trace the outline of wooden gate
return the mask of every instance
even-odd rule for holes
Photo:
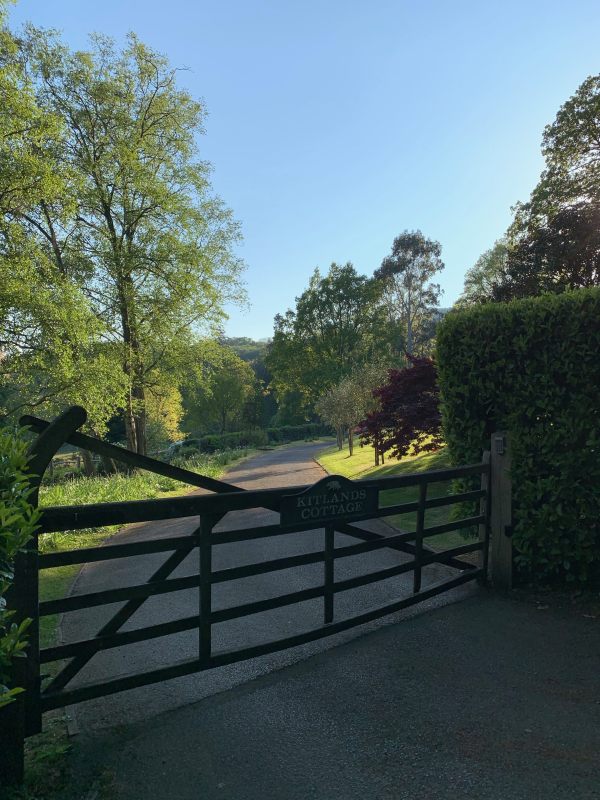
[[[52,423],[25,416],[21,422],[39,434],[32,448],[34,469],[40,482],[46,465],[61,445],[66,443],[209,490],[211,494],[194,494],[171,498],[43,509],[39,532],[18,564],[12,603],[19,617],[33,619],[27,658],[17,680],[25,689],[25,735],[40,732],[43,711],[257,657],[331,635],[393,613],[473,580],[486,580],[490,509],[489,453],[478,463],[450,469],[355,482],[333,475],[313,486],[249,491],[108,444],[76,431],[85,420],[85,411],[75,406]],[[143,556],[163,552],[168,555],[145,583],[38,602],[38,572],[52,567]],[[195,657],[125,676],[110,677],[88,685],[71,685],[78,673],[98,652],[193,629],[199,632]],[[221,651],[212,648],[212,631],[216,624],[317,598],[322,600],[323,624],[273,641]],[[75,550],[38,553],[38,538],[50,532],[196,516],[198,522],[192,534],[109,544]],[[213,586],[261,574],[308,565],[322,565],[322,581],[319,585],[229,607],[213,609]],[[224,545],[282,536],[297,536],[316,529],[322,531],[321,545],[312,551],[224,569],[213,569],[213,550]],[[116,613],[92,638],[39,649],[39,618],[114,603],[123,603]],[[407,573],[412,573],[411,590],[384,605],[338,619],[335,602],[337,594]],[[197,589],[197,608],[187,617],[131,630],[121,629],[149,597],[190,588]],[[343,580],[335,578],[338,560],[387,548],[409,554],[410,560]],[[215,527],[229,512],[263,508],[280,514],[274,524],[215,531]],[[416,529],[383,535],[360,525],[361,521],[416,512]],[[426,525],[427,510],[458,503],[475,503],[476,514],[440,525]],[[441,552],[427,547],[428,538],[451,531],[478,528],[478,538]],[[467,478],[475,482],[473,490],[442,496],[428,497],[428,488],[439,482]],[[422,586],[423,568],[434,563],[448,565],[454,573],[434,585]],[[417,501],[386,506],[384,492],[403,487],[418,487]],[[169,577],[194,550],[198,553],[197,573],[186,577]],[[48,681],[41,678],[45,663],[62,662],[60,670]],[[335,546],[336,531],[358,540],[351,545]],[[478,552],[478,563],[462,559],[466,554]]]

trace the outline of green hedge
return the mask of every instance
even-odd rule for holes
[[[437,353],[444,431],[453,463],[468,463],[479,459],[483,449],[489,449],[490,435],[496,430],[507,429],[511,434],[515,563],[522,578],[539,582],[563,580],[587,582],[600,576],[600,288],[595,288],[499,304],[490,304],[448,314],[438,329]]]
[[[331,435],[331,428],[321,423],[307,423],[298,425],[290,425],[268,428],[267,431],[270,443],[276,443],[287,442],[327,435]]]
[[[292,425],[265,429],[255,429],[246,431],[204,435],[198,438],[191,438],[188,443],[184,444],[179,452],[198,451],[212,453],[218,451],[239,448],[245,448],[260,447],[269,444],[277,444],[324,435],[328,435],[332,432],[329,427],[318,423],[309,423],[300,425]]]
[[[260,429],[246,431],[206,435],[199,439],[199,447],[200,451],[208,453],[213,453],[217,451],[241,448],[247,448],[264,446],[268,444],[268,438],[266,432]]]

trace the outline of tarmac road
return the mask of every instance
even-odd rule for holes
[[[468,596],[477,591],[471,583],[402,612],[334,636],[252,660],[89,701],[67,709],[73,730],[86,731],[135,723],[226,690],[350,640],[376,628]],[[68,688],[158,668],[198,655],[198,631],[190,631],[98,653],[70,683]],[[264,452],[237,465],[225,477],[230,482],[251,490],[314,483],[326,474],[313,458],[323,447],[323,443],[295,445]],[[321,598],[213,626],[213,651],[257,644],[322,625],[323,603]],[[317,564],[248,578],[213,586],[213,610],[322,584],[324,566]],[[218,569],[306,552],[323,547],[323,530],[213,547],[213,568]],[[78,594],[145,582],[169,554],[159,554],[88,564],[81,571],[71,591]],[[335,620],[387,603],[412,592],[412,573],[336,595]],[[198,610],[198,590],[191,589],[149,598],[122,629],[130,630],[191,615]],[[64,614],[61,625],[62,642],[70,642],[93,637],[122,605],[118,603]],[[183,535],[197,528],[196,517],[131,525],[110,539],[111,543]],[[336,580],[404,562],[408,557],[391,549],[336,561]],[[263,509],[229,513],[215,530],[268,524],[279,519],[275,513]],[[446,566],[430,565],[423,570],[423,587],[457,573]],[[199,553],[194,550],[171,576],[176,578],[197,573]],[[390,534],[390,529],[381,521],[375,520],[362,525]],[[336,547],[357,541],[336,532]]]

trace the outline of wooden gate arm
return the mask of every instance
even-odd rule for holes
[[[244,491],[241,487],[208,477],[126,449],[100,440],[82,433],[73,431],[59,443],[65,442],[77,447],[117,460],[135,467],[141,468],[185,483],[219,493]],[[36,432],[40,432],[40,439],[51,424],[34,416],[26,415],[19,420],[20,425],[29,427]],[[85,410],[77,406],[64,413],[68,414],[74,409],[79,409],[85,416]]]

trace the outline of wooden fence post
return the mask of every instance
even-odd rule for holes
[[[491,545],[491,580],[494,587],[502,591],[509,591],[512,587],[512,492],[510,471],[511,467],[510,442],[507,432],[495,432],[491,438],[491,506],[490,523]]]
[[[25,737],[24,726],[25,715],[23,697],[19,696],[16,700],[0,709],[0,787],[15,787],[21,784],[24,778],[24,741]]]

